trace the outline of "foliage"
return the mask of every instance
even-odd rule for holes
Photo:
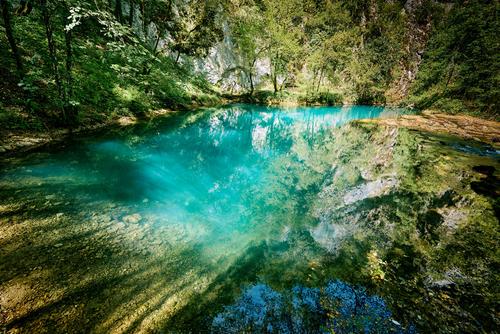
[[[453,113],[461,112],[469,110],[473,112],[495,118],[499,118],[500,80],[500,53],[498,40],[499,22],[498,18],[499,10],[497,1],[486,1],[477,0],[465,2],[458,1],[442,22],[436,22],[435,31],[430,40],[424,57],[424,61],[419,72],[410,97],[408,103],[412,103],[419,108],[434,108]]]
[[[193,1],[188,1],[187,5],[180,7],[178,16],[173,20],[172,25],[169,30],[172,36],[173,41],[172,46],[172,50],[182,54],[193,56],[206,56],[209,49],[213,44],[221,39],[223,35],[222,28],[220,24],[219,6],[224,6],[224,1],[221,2],[213,0],[203,1],[195,0]]]
[[[196,0],[96,1],[68,0],[14,1],[2,0],[1,10],[3,27],[0,40],[7,47],[2,50],[0,66],[8,78],[3,86],[10,91],[5,102],[5,108],[22,107],[38,117],[46,119],[48,124],[68,124],[86,119],[85,114],[97,108],[105,117],[128,112],[144,114],[150,109],[165,107],[184,108],[191,104],[214,103],[217,94],[204,78],[196,73],[191,66],[194,60],[207,56],[211,47],[223,39],[236,54],[235,62],[223,69],[223,77],[236,77],[241,87],[251,96],[258,90],[272,91],[274,96],[256,97],[268,104],[277,102],[333,105],[343,103],[377,105],[402,102],[420,109],[434,108],[453,113],[470,112],[498,119],[499,82],[498,7],[497,1],[456,1],[448,5],[430,0],[414,2],[371,0],[304,0],[242,0],[206,1]],[[115,94],[117,87],[140,90],[142,101],[125,101]],[[20,85],[13,89],[12,82]]]
[[[235,44],[242,58],[248,91],[252,95],[258,82],[263,90],[284,91],[313,98],[321,91],[335,91],[341,94],[344,102],[372,105],[400,102],[407,97],[404,103],[422,109],[430,107],[453,113],[470,111],[492,117],[498,117],[498,77],[499,69],[497,33],[498,29],[498,6],[496,2],[476,0],[469,2],[458,1],[446,6],[438,2],[424,1],[416,3],[392,2],[373,0],[347,1],[310,1],[233,1],[234,10],[229,17]],[[257,79],[255,65],[258,61],[268,62],[266,76]],[[424,60],[419,71],[418,65],[423,52]],[[410,96],[407,90],[411,85]]]
[[[298,282],[318,282],[317,287],[332,277],[365,286],[383,297],[401,324],[413,323],[424,332],[458,332],[462,330],[473,333],[490,332],[497,327],[495,299],[499,257],[493,241],[499,238],[500,228],[496,215],[499,208],[496,193],[498,178],[479,176],[474,170],[483,165],[494,171],[499,166],[494,156],[482,156],[484,152],[495,148],[468,141],[459,141],[455,138],[376,125],[368,122],[358,122],[333,130],[312,130],[306,134],[292,131],[294,140],[290,143],[280,136],[287,129],[271,119],[275,132],[272,142],[291,146],[290,152],[270,165],[265,184],[249,196],[255,208],[252,212],[257,221],[267,222],[261,228],[264,235],[282,236],[285,226],[287,230],[285,241],[270,243],[268,258],[250,263],[255,277],[281,291],[289,288]],[[293,231],[296,224],[310,226],[308,231]],[[315,120],[312,116],[307,128],[314,129]],[[279,257],[270,250],[279,249]],[[266,261],[273,263],[261,268]]]
[[[253,66],[258,59],[269,59],[269,83],[275,93],[286,88],[292,89],[300,87],[300,95],[313,96],[324,90],[339,90],[346,101],[370,104],[385,104],[384,93],[394,79],[393,73],[399,64],[406,20],[402,6],[397,3],[389,5],[383,2],[366,2],[362,5],[356,6],[346,1],[327,1],[317,2],[311,1],[281,1],[243,2],[235,13],[232,28],[236,44],[240,49],[242,57],[250,59],[250,65],[245,65],[253,71]],[[352,12],[371,7],[375,13],[359,22],[357,14]],[[253,93],[254,82],[250,82],[250,93]]]
[[[20,106],[33,115],[29,120],[40,119],[50,125],[66,125],[77,122],[95,122],[96,114],[100,114],[99,119],[107,119],[121,114],[143,116],[151,109],[188,107],[192,103],[216,103],[218,99],[211,85],[202,77],[194,73],[188,62],[183,65],[176,64],[166,53],[158,52],[158,38],[164,38],[168,28],[173,35],[175,29],[172,16],[172,6],[168,7],[166,1],[154,0],[142,2],[143,8],[131,2],[137,9],[135,17],[130,17],[127,25],[123,16],[127,13],[119,2],[98,1],[90,2],[75,0],[30,2],[31,10],[9,5],[7,14],[11,15],[10,23],[21,57],[23,72],[16,71],[12,58],[7,52],[2,54],[1,69],[15,85],[3,86],[11,92],[4,102],[6,110]],[[192,44],[188,47],[199,51],[181,50],[185,54],[198,54],[212,45],[217,40],[208,36],[214,31],[212,26],[197,33],[197,40],[203,41],[203,45]],[[183,13],[182,4],[175,4],[178,10]],[[195,8],[198,2],[192,1],[188,5]],[[7,39],[5,34],[0,34],[2,43]],[[116,11],[116,6],[121,7],[120,16]],[[148,30],[137,24],[142,21]],[[205,5],[203,10],[212,18]],[[151,26],[156,27],[155,32],[151,32]],[[199,24],[205,25],[205,20]]]
[[[343,101],[342,95],[337,93],[323,92],[316,93],[312,93],[308,95],[299,97],[299,102],[302,102],[307,105],[326,105],[328,106],[341,105]]]

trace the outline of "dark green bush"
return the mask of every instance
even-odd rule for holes
[[[361,105],[384,105],[386,102],[386,98],[384,94],[384,90],[373,87],[365,87],[356,89],[356,98],[355,103]]]
[[[343,103],[343,97],[341,94],[328,92],[317,92],[319,93],[309,94],[304,96],[300,96],[298,99],[299,103],[309,105],[325,105],[329,106],[340,105]]]

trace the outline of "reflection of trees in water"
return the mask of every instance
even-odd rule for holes
[[[233,305],[228,306],[212,320],[212,331],[216,333],[328,333],[416,333],[412,325],[406,330],[394,319],[384,300],[377,296],[368,295],[364,288],[351,286],[341,281],[332,281],[323,289],[296,286],[290,292],[278,293],[265,284],[259,284],[249,287]]]
[[[323,179],[329,175],[324,173],[329,166],[328,157],[321,148],[322,144],[328,137],[328,132],[317,133],[315,146],[310,144],[310,136],[302,131],[304,127],[297,129],[282,121],[274,120],[271,129],[281,134],[288,131],[291,133],[282,139],[291,144],[285,154],[277,155],[265,168],[260,183],[252,187],[246,192],[247,204],[251,209],[252,215],[252,221],[258,222],[265,221],[263,228],[268,229],[268,233],[277,234],[287,226],[299,225],[303,228],[314,221],[310,214],[310,207],[321,186]],[[269,132],[269,136],[272,137],[273,132]],[[313,122],[312,117],[308,120]]]
[[[43,263],[39,254],[44,254],[43,270],[53,272],[53,278],[77,274],[59,285],[68,291],[68,297],[10,323],[13,328],[41,322],[43,317],[54,319],[79,299],[97,304],[110,298],[110,310],[100,309],[88,330],[107,322],[110,327],[118,326],[127,314],[129,300],[137,300],[137,307],[157,297],[157,304],[138,312],[130,327],[131,331],[152,313],[161,314],[169,329],[205,329],[203,320],[222,310],[212,305],[230,304],[242,286],[263,282],[283,292],[297,283],[323,287],[329,278],[337,278],[353,284],[360,284],[383,296],[399,319],[412,320],[421,328],[436,331],[446,325],[453,331],[460,327],[471,333],[477,328],[493,329],[492,297],[497,285],[493,275],[483,275],[485,267],[492,273],[497,262],[494,257],[498,224],[486,199],[471,194],[467,179],[474,162],[461,153],[466,165],[451,165],[442,152],[427,144],[431,137],[419,142],[412,132],[406,135],[354,125],[332,131],[324,124],[336,124],[356,112],[351,108],[342,109],[336,114],[321,113],[321,110],[274,113],[272,109],[264,111],[236,107],[216,112],[200,112],[188,127],[179,121],[167,131],[151,129],[137,141],[135,136],[86,145],[84,149],[26,165],[30,170],[17,175],[20,182],[13,177],[0,192],[8,200],[0,213],[0,219],[19,221],[29,218],[38,223],[50,219],[39,227],[40,235],[26,243],[23,233],[4,239],[11,253],[4,250],[2,280],[19,277]],[[457,202],[464,195],[478,207],[476,221],[457,226],[446,235],[446,213],[455,213]],[[392,185],[397,188],[370,197],[367,184]],[[116,224],[126,215],[139,213],[143,219],[139,225]],[[81,278],[103,272],[102,282],[89,276],[89,285],[70,287]],[[156,223],[171,227],[160,234],[156,231],[147,232],[146,225]],[[187,306],[177,305],[173,314],[164,314],[179,295]],[[446,183],[434,171],[434,165],[447,167]],[[92,213],[104,212],[89,224],[85,222]],[[95,314],[90,305],[78,309],[86,314]],[[67,319],[86,320],[83,314],[73,314]],[[68,215],[67,225],[61,225],[59,214]],[[452,192],[446,191],[453,182],[460,185]],[[398,184],[377,181],[397,178]],[[133,263],[135,272],[124,274]],[[256,129],[261,129],[259,140],[255,140]],[[356,201],[345,201],[346,193]],[[423,172],[416,177],[414,166]],[[186,251],[174,253],[179,245]],[[72,246],[55,246],[70,241]],[[423,146],[422,150],[408,149]],[[490,165],[491,159],[482,157]]]

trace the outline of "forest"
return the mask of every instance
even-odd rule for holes
[[[500,239],[500,1],[487,0],[0,0],[0,333],[117,333],[310,334],[393,333],[496,333],[500,327],[500,254],[497,247]]]
[[[493,119],[498,118],[500,52],[498,37],[498,1],[462,1],[448,2],[425,0],[399,1],[364,0],[348,1],[321,0],[293,1],[248,0],[200,1],[153,0],[81,1],[18,1],[2,0],[1,69],[1,118],[4,128],[34,130],[57,126],[74,126],[81,123],[96,123],[121,115],[143,115],[152,110],[164,108],[176,109],[221,103],[227,96],[270,104],[280,103],[338,105],[342,104],[397,105],[455,113],[470,113]]]

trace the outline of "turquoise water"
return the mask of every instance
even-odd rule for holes
[[[251,240],[267,237],[259,234],[260,228],[269,212],[261,212],[257,201],[280,200],[276,194],[271,194],[272,198],[261,198],[269,184],[268,180],[276,170],[270,168],[283,157],[289,155],[301,145],[312,146],[323,131],[343,124],[351,120],[395,115],[397,111],[374,107],[308,108],[284,109],[240,105],[176,118],[153,128],[138,127],[134,132],[123,137],[79,142],[62,151],[47,155],[34,156],[21,167],[5,172],[3,178],[11,179],[42,178],[41,190],[48,196],[66,190],[82,205],[101,200],[137,207],[136,213],[150,218],[151,222],[160,227],[173,224],[187,230],[189,242],[195,242],[221,253],[240,247]]]
[[[42,303],[49,305],[36,316],[13,320],[10,326],[32,326],[45,316],[57,319],[71,304],[80,305],[67,317],[68,322],[89,324],[84,320],[93,317],[90,329],[100,332],[154,328],[199,329],[206,325],[208,315],[218,311],[223,303],[231,302],[246,284],[262,282],[278,288],[301,284],[322,284],[336,275],[346,279],[358,270],[355,263],[332,266],[337,255],[331,241],[326,247],[318,219],[311,214],[308,202],[318,193],[316,166],[302,159],[327,144],[325,134],[333,128],[355,119],[396,116],[401,110],[372,107],[312,108],[279,109],[245,105],[236,105],[223,108],[176,116],[154,124],[141,124],[123,133],[79,140],[6,162],[0,175],[3,202],[1,219],[15,221],[21,230],[35,231],[28,244],[7,236],[3,239],[2,284],[40,266],[39,286],[47,286],[48,296],[36,289],[32,295],[43,294]],[[302,177],[295,170],[304,170]]]

